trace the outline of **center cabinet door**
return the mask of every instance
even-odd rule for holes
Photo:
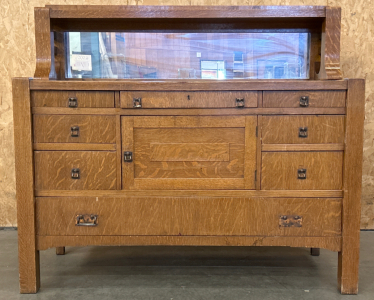
[[[122,189],[129,189],[215,189],[255,189],[256,151],[256,135],[257,117],[251,116],[142,116],[136,117],[124,116],[121,121],[122,125]]]

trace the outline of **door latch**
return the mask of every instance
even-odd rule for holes
[[[133,153],[129,151],[125,151],[124,154],[124,162],[132,162],[133,160],[132,153],[133,155]]]

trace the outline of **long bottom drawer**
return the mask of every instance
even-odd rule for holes
[[[37,227],[37,234],[43,236],[115,235],[182,236],[293,236],[337,236],[341,234],[341,199],[333,198],[227,198],[180,197],[176,198],[166,197],[139,197],[119,198],[97,197],[39,197],[36,201]]]

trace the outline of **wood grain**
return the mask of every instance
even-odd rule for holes
[[[33,107],[68,107],[68,101],[70,97],[76,98],[78,103],[78,108],[114,108],[114,92],[106,91],[31,91],[31,102]],[[77,108],[69,108],[69,112],[74,110]]]
[[[342,231],[343,233],[342,250],[339,254],[338,277],[339,288],[342,294],[358,294],[358,270],[359,266],[360,226],[361,202],[362,168],[363,136],[363,132],[365,109],[365,99],[364,95],[365,87],[365,80],[355,79],[357,80],[349,80],[348,87],[348,92],[346,128],[346,149],[344,155],[344,165],[343,170],[344,176],[343,187],[344,191],[342,221]]]
[[[206,116],[245,115],[315,115],[344,115],[346,111],[344,107],[338,108],[245,108],[239,109],[235,108],[217,109],[161,109],[157,110],[153,109],[130,109],[100,108],[101,109],[93,108],[73,108],[75,109],[58,107],[54,108],[50,107],[32,107],[32,114],[54,114],[61,115],[59,114],[82,115],[110,115],[143,116],[151,115],[158,116]]]
[[[43,80],[30,80],[30,90],[52,90],[89,91],[99,91],[104,90],[121,91],[184,91],[188,90],[195,91],[258,91],[262,90],[289,91],[295,91],[300,90],[304,91],[319,90],[347,90],[347,80],[336,80],[332,81],[314,80],[247,80],[241,80],[237,79],[233,80],[166,80],[146,80],[139,79],[135,80],[102,80],[98,81],[88,80],[78,80],[80,81],[68,80],[49,81]]]
[[[264,152],[262,155],[262,172],[261,185],[264,190],[280,190],[284,189],[295,190],[313,189],[324,190],[337,190],[342,188],[342,176],[343,152]],[[302,180],[298,178],[298,169],[307,169],[306,179]]]
[[[72,116],[68,115],[33,115],[33,123],[34,143],[95,143],[112,144],[116,143],[116,131],[115,116],[98,116],[76,115]],[[79,136],[72,136],[71,128],[78,126],[79,128]]]
[[[37,235],[48,236],[59,235],[63,236],[76,235],[142,235],[150,236],[157,235],[196,236],[216,235],[243,236],[259,235],[266,236],[336,236],[341,235],[341,199],[315,199],[297,198],[293,199],[275,198],[259,198],[255,199],[241,198],[201,198],[197,197],[189,198],[158,198],[154,197],[132,198],[76,198],[43,198],[36,199],[37,229]],[[299,228],[279,228],[279,216],[289,212],[303,216],[303,226]],[[93,214],[98,215],[98,225],[94,227],[75,226],[75,217],[79,214]]]
[[[34,195],[34,169],[32,143],[32,123],[30,109],[30,101],[29,80],[26,78],[16,78],[12,80],[13,88],[13,107],[14,129],[15,157],[16,184],[18,231],[18,249],[19,271],[20,293],[35,293],[39,290],[40,286],[39,252],[36,247],[36,239]]]
[[[73,247],[94,245],[101,246],[134,246],[157,245],[190,246],[277,246],[300,247],[306,247],[308,248],[315,247],[327,249],[331,251],[341,251],[341,236],[327,237],[287,237],[279,236],[275,237],[257,236],[37,236],[37,245],[39,250],[43,250],[60,245],[75,246]]]
[[[330,80],[338,80],[343,78],[342,72],[340,68],[340,44],[341,22],[341,7],[326,7],[326,16],[323,23],[322,28],[321,55],[321,63],[319,72],[317,75],[317,79]]]
[[[134,153],[134,117],[121,117],[121,125],[122,131],[121,129],[122,139],[122,152],[132,152],[135,158],[137,154]],[[133,162],[125,162],[121,152],[122,170],[122,188],[126,190],[126,189],[130,189],[134,188],[134,176],[135,178],[134,172],[135,168]]]
[[[345,120],[344,116],[264,116],[262,120],[262,140],[263,144],[326,144],[331,143],[340,144],[344,144],[344,126]],[[307,127],[307,137],[299,137],[299,128],[303,128]]]
[[[133,108],[133,98],[142,98],[142,108],[231,108],[236,108],[236,98],[244,98],[244,107],[257,107],[257,99],[258,97],[257,92],[245,92],[241,91],[229,92],[224,91],[222,92],[197,92],[193,91],[187,92],[145,92],[141,91],[129,92],[120,92],[121,102],[121,108]]]
[[[345,147],[344,144],[263,144],[262,147],[262,151],[267,152],[274,152],[287,151],[285,152],[294,151],[343,151]]]
[[[150,195],[160,197],[196,197],[194,196],[203,197],[248,197],[252,198],[257,197],[270,197],[275,198],[284,197],[293,198],[297,197],[308,198],[342,198],[344,194],[342,190],[187,190],[181,189],[179,190],[123,190],[119,191],[113,190],[86,190],[82,191],[76,190],[49,190],[35,191],[36,196],[43,197],[97,197],[95,196],[104,197],[146,197]]]
[[[33,145],[33,149],[36,150],[52,150],[50,151],[56,150],[77,151],[81,150],[92,151],[115,151],[117,147],[116,148],[116,144],[102,144],[82,143],[84,144],[78,143],[34,143]]]
[[[116,153],[105,151],[34,151],[35,161],[35,188],[38,190],[80,190],[84,189],[93,190],[107,190],[116,189]],[[80,168],[80,179],[71,179],[71,170],[74,168]]]
[[[35,22],[35,35],[36,57],[36,67],[34,75],[35,78],[45,79],[49,79],[51,68],[51,41],[50,18],[50,8],[35,8],[34,12]]]
[[[305,96],[309,97],[309,106],[303,109],[316,108],[326,108],[330,107],[332,108],[345,107],[346,92],[341,90],[335,91],[264,91],[263,96],[263,108],[278,107],[282,107],[293,108],[300,107],[300,98]]]

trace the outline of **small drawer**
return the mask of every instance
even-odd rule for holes
[[[31,91],[31,102],[33,107],[57,107],[80,108],[114,108],[114,92],[94,91]]]
[[[34,151],[35,167],[35,188],[38,190],[109,190],[116,189],[116,152],[102,151]]]
[[[87,143],[112,144],[116,142],[116,124],[114,116],[98,116],[76,115],[33,115],[34,143]]]
[[[262,159],[261,189],[266,190],[340,190],[342,187],[343,151],[332,151],[330,152],[262,152]]]
[[[345,107],[346,91],[344,90],[339,90],[337,91],[264,91],[263,96],[263,107],[268,108],[276,107],[295,108],[332,108]]]
[[[234,91],[210,92],[146,92],[142,91],[128,92],[123,91],[120,95],[121,107],[124,108],[232,108],[253,107],[257,107],[258,97],[258,92]]]
[[[344,143],[344,116],[264,116],[262,119],[262,144],[327,144],[331,143],[342,144]]]
[[[236,198],[213,197],[194,197],[87,197],[37,197],[36,205],[37,234],[41,236],[118,236],[122,235],[139,236],[286,236],[339,236],[341,232],[341,199],[315,198]]]

